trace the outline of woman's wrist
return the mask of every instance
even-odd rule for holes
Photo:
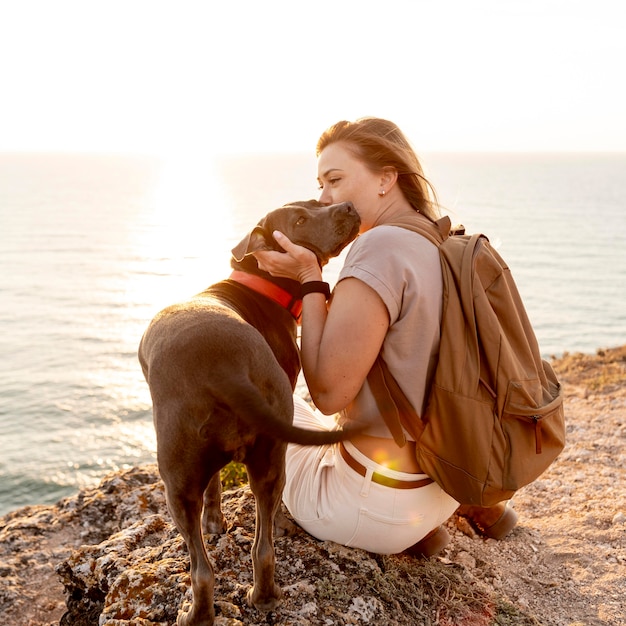
[[[330,287],[328,283],[323,281],[317,280],[312,280],[301,283],[301,295],[302,299],[305,295],[312,293],[322,293],[327,301],[330,297]]]
[[[305,269],[303,268],[298,274],[298,279],[301,284],[308,282],[319,281],[323,281],[322,274],[320,269],[317,265],[314,267],[308,267]]]

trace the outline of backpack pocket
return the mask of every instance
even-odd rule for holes
[[[504,488],[516,490],[530,483],[540,476],[551,464],[562,450],[565,443],[565,430],[562,389],[557,383],[547,390],[538,379],[519,381],[511,381],[500,422],[502,442],[504,447],[502,484]],[[547,395],[549,401],[544,403]]]

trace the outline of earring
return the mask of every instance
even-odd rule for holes
[[[386,191],[383,189],[381,189],[378,194],[381,198],[382,197],[385,195]]]

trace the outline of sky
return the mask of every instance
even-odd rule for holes
[[[101,152],[149,154],[312,151],[321,132],[336,121],[373,115],[394,120],[420,151],[626,151],[625,33],[620,0],[271,0],[121,0],[0,0],[0,152]]]

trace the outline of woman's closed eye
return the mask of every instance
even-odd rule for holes
[[[342,179],[338,177],[335,178],[332,178],[328,180],[328,184],[332,186],[334,185]],[[324,187],[324,183],[320,182],[318,186],[318,187],[321,191]]]

